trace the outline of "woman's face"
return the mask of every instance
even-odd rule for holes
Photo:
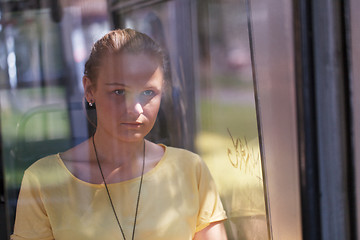
[[[115,55],[105,60],[99,71],[96,87],[92,86],[89,79],[84,79],[84,86],[86,93],[87,100],[93,99],[96,105],[97,115],[97,131],[102,131],[122,141],[131,142],[142,140],[151,130],[156,120],[160,105],[164,81],[162,68],[156,59],[150,55],[142,54],[125,54]]]

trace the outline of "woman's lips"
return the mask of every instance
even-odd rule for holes
[[[139,127],[143,124],[142,123],[136,122],[123,122],[125,123],[121,123],[121,125],[129,127],[133,127],[134,128]]]

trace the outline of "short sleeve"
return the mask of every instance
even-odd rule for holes
[[[197,222],[196,228],[196,232],[200,231],[208,226],[210,223],[225,220],[227,217],[225,212],[218,192],[217,191],[215,183],[206,164],[201,160],[200,167],[198,170],[198,178],[199,200],[199,205],[200,207]]]
[[[52,232],[51,227],[43,202],[41,194],[41,190],[39,182],[37,178],[30,173],[32,172],[25,171],[23,178],[19,195],[18,199],[14,229],[14,234],[10,236],[10,240],[50,240],[54,239]]]

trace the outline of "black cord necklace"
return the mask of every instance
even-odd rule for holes
[[[122,234],[124,240],[126,240],[126,238],[123,229],[121,225],[115,209],[109,192],[107,184],[105,180],[101,166],[99,161],[95,144],[94,139],[94,135],[92,138],[92,141],[95,153],[96,158],[101,175],[103,180],[108,197],[114,214],[119,227]],[[145,160],[145,141],[144,139],[143,150],[143,163],[141,176],[138,194],[137,199],[133,228],[132,237],[131,239],[134,240],[136,224],[138,211],[139,203],[141,192],[142,185],[144,172]]]

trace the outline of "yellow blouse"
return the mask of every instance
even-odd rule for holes
[[[37,161],[25,171],[19,196],[14,231],[11,239],[61,240],[122,239],[122,235],[118,226],[105,189],[104,184],[93,184],[85,182],[75,177],[66,167],[58,154],[46,157]],[[192,239],[195,233],[206,227],[210,223],[226,219],[226,215],[221,202],[213,180],[208,169],[199,156],[186,150],[169,147],[165,147],[164,155],[158,164],[151,170],[144,174],[142,189],[137,218],[135,239],[150,240],[183,240]],[[125,233],[126,239],[131,239],[135,211],[140,177],[113,184],[107,184],[118,216]]]

